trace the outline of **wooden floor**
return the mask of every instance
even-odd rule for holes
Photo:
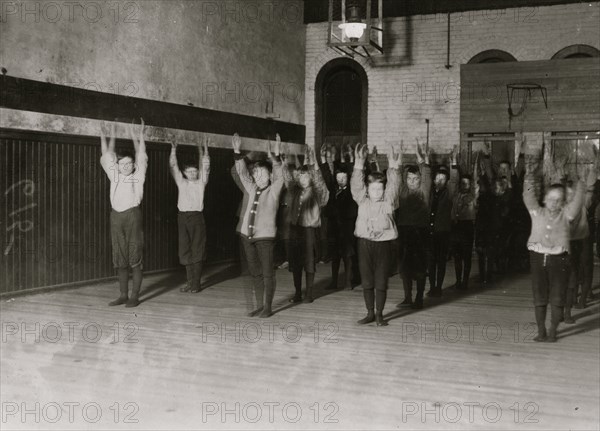
[[[529,276],[514,277],[487,289],[473,287],[466,295],[446,290],[442,299],[427,301],[424,310],[400,311],[394,306],[404,298],[398,276],[392,277],[386,310],[388,327],[358,326],[355,322],[365,314],[361,288],[350,291],[323,291],[329,268],[320,264],[317,276],[318,297],[313,304],[287,305],[293,286],[287,270],[277,270],[276,314],[270,319],[246,318],[245,277],[231,278],[228,268],[213,268],[207,273],[213,284],[197,295],[178,292],[184,276],[179,273],[145,277],[143,302],[138,308],[108,307],[107,303],[117,295],[116,283],[92,285],[72,290],[2,299],[1,389],[3,429],[488,429],[599,429],[600,396],[600,326],[598,301],[584,310],[575,310],[576,325],[561,325],[557,344],[531,342],[535,331]],[[449,268],[446,285],[454,281],[453,271]]]

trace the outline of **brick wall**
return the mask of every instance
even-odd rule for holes
[[[369,81],[368,120],[368,144],[385,148],[386,142],[402,141],[412,151],[417,137],[424,142],[426,134],[425,118],[430,118],[430,146],[434,152],[447,153],[459,140],[460,88],[460,66],[482,51],[493,49],[505,50],[520,61],[549,59],[559,50],[572,44],[586,44],[600,49],[600,2],[577,4],[457,13],[450,16],[451,28],[450,69],[446,69],[447,18],[445,14],[417,16],[385,20],[384,48],[389,66],[375,67],[363,58],[356,58],[366,71]],[[323,65],[341,56],[327,46],[327,23],[308,24],[306,35],[306,76],[305,113],[307,144],[314,144],[315,124],[314,87],[317,74]],[[407,44],[407,33],[413,42]]]

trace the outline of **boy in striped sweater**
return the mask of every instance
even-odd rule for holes
[[[241,153],[241,139],[237,133],[232,138],[236,171],[243,192],[247,193],[248,197],[247,205],[242,210],[238,227],[244,249],[249,271],[253,279],[254,289],[257,305],[257,309],[249,313],[249,317],[260,314],[261,319],[272,316],[272,303],[275,291],[275,277],[273,259],[273,253],[276,235],[276,218],[281,193],[284,183],[282,168],[282,164],[279,158],[281,143],[278,133],[276,139],[274,156],[268,147],[268,154],[270,161],[259,160],[254,163],[251,173],[248,169]]]

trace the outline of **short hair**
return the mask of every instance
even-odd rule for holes
[[[301,167],[297,168],[297,171],[299,174],[308,173],[310,172],[310,169],[308,165],[302,165]]]
[[[511,166],[511,162],[510,161],[505,159],[506,160],[503,160],[499,162],[499,166],[503,164],[509,164],[507,165]]]
[[[441,167],[443,168],[439,168],[435,173],[434,179],[438,174],[441,174],[445,176],[447,181],[448,181],[450,176],[448,171],[446,170],[448,169]]]
[[[185,171],[186,169],[191,168],[199,169],[198,164],[195,164],[189,161],[183,163],[183,170]]]
[[[473,180],[472,175],[468,174],[461,174],[459,178],[459,180],[461,180],[465,179],[470,181],[471,183]]]
[[[133,160],[131,161],[135,161],[135,158],[133,153],[129,150],[123,150],[117,152],[117,159],[118,161],[124,158],[129,158]]]
[[[376,183],[380,183],[384,185],[384,187],[387,181],[386,177],[383,173],[379,172],[371,172],[367,177],[367,184]]]
[[[336,175],[339,174],[344,174],[348,176],[348,172],[346,168],[342,167],[337,167],[334,171],[334,177],[338,176]]]
[[[406,170],[407,174],[421,175],[421,172],[418,166],[413,165],[409,165]]]
[[[255,160],[252,165],[252,169],[259,168],[266,168],[270,174],[272,171],[272,165],[269,161],[265,160]]]

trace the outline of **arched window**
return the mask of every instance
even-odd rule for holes
[[[488,63],[509,62],[513,61],[517,61],[516,58],[509,53],[501,50],[491,49],[493,50],[487,50],[480,53],[471,58],[468,62],[469,64]]]
[[[340,58],[328,62],[320,71],[316,79],[315,92],[316,123],[315,128],[315,147],[318,152],[323,143],[335,144],[340,155],[341,146],[346,144],[367,143],[367,121],[368,79],[366,73],[361,65],[352,59]]]
[[[552,56],[552,59],[568,59],[577,58],[600,57],[600,50],[588,45],[577,44],[569,46],[562,49]]]

